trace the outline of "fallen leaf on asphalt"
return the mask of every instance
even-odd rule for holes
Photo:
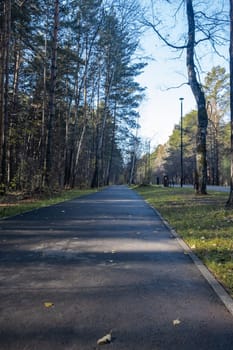
[[[173,325],[175,326],[180,324],[182,322],[178,319],[174,319],[176,320],[173,320]]]
[[[50,308],[54,306],[54,303],[50,302],[44,302],[44,306],[47,308]]]
[[[110,343],[112,339],[111,332],[110,330],[110,333],[107,334],[101,338],[97,341],[97,345],[102,345]]]

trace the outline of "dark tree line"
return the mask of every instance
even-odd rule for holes
[[[124,5],[118,1],[108,3],[101,0],[71,1],[65,3],[58,0],[41,1],[5,0],[0,2],[0,171],[1,191],[8,189],[17,189],[33,191],[52,187],[97,186],[124,180],[121,176],[124,163],[125,152],[132,139],[137,119],[137,108],[143,96],[143,90],[134,79],[140,73],[146,64],[136,59],[135,53],[138,46],[140,29],[136,26],[139,7],[136,1]]]

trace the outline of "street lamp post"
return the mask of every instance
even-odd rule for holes
[[[180,144],[180,153],[181,159],[180,157],[181,169],[181,175],[180,186],[183,187],[183,102],[184,98],[182,97],[178,99],[180,100],[180,115],[181,119],[180,134],[181,139],[179,140],[181,141]]]

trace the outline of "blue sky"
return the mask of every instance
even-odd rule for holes
[[[171,89],[171,87],[176,87],[188,81],[187,80],[185,61],[185,51],[179,59],[178,54],[167,47],[157,38],[155,33],[149,31],[144,34],[142,41],[142,46],[144,50],[144,54],[151,56],[154,60],[150,60],[142,75],[137,79],[141,85],[147,87],[145,100],[141,105],[139,111],[141,117],[140,122],[141,128],[138,134],[144,139],[150,140],[153,148],[160,143],[165,143],[172,132],[174,125],[179,123],[180,119],[180,97],[184,97],[183,106],[184,115],[197,107],[189,85],[184,85],[179,88],[175,88]],[[221,58],[211,51],[207,45],[203,50],[202,67],[203,70],[202,79],[212,67],[219,64],[228,70],[228,63],[226,59]],[[226,45],[221,49],[224,53],[226,58],[228,54],[228,44],[226,41]],[[175,30],[171,37],[177,34]]]

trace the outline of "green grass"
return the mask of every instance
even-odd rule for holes
[[[233,210],[225,210],[225,204],[228,197],[228,193],[214,192],[210,191],[208,195],[204,196],[197,196],[192,189],[182,188],[165,188],[157,186],[140,186],[135,189],[154,207],[159,211],[164,218],[176,231],[179,235],[191,248],[196,254],[213,273],[216,277],[225,287],[233,297]]]
[[[92,193],[97,191],[96,190],[90,189],[83,190],[77,189],[73,189],[71,190],[65,190],[56,194],[50,195],[44,195],[43,198],[33,197],[26,199],[19,199],[20,196],[16,195],[12,195],[4,197],[5,196],[1,197],[0,206],[0,218],[3,218],[15,215],[38,208],[52,205],[61,202]]]

